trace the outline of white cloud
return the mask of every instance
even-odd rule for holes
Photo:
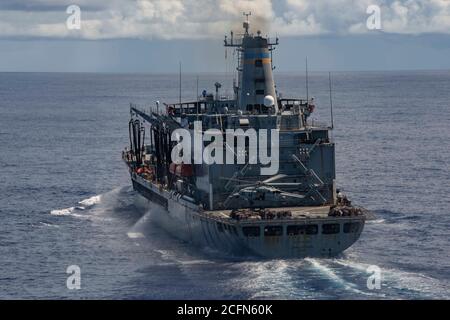
[[[383,21],[382,19],[383,29],[387,32],[391,32],[407,34],[436,33],[450,33],[450,0],[409,0],[407,1],[395,1],[389,4],[384,4],[382,9],[385,14]]]
[[[437,33],[450,33],[450,0],[271,0],[113,0],[107,1],[91,0],[3,0],[0,4],[0,37],[39,37],[62,38],[102,39],[119,38],[155,38],[172,39],[218,37],[228,32],[230,28],[236,31],[240,30],[244,11],[252,11],[251,23],[253,30],[260,29],[265,33],[276,33],[282,36],[330,34],[353,34],[374,32],[366,29],[366,10],[369,5],[375,4],[381,6],[382,32],[408,34]],[[68,30],[65,23],[68,16],[65,11],[66,7],[71,4],[78,4],[82,10],[82,21],[81,30]]]

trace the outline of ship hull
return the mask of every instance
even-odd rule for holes
[[[137,176],[132,179],[134,188],[138,193],[136,204],[143,210],[152,212],[152,220],[176,238],[189,242],[196,246],[203,247],[208,247],[218,251],[232,255],[255,256],[266,258],[293,258],[316,257],[334,257],[348,248],[358,240],[363,229],[365,217],[344,217],[321,219],[306,219],[311,221],[285,220],[240,221],[230,219],[222,221],[204,214],[197,207],[189,205],[179,196],[168,196],[149,186]],[[306,225],[315,226],[316,233],[310,234],[293,234],[289,232],[294,225]],[[339,233],[327,234],[323,231],[324,224],[339,224]],[[249,235],[244,233],[243,228],[251,226],[259,226],[261,231],[257,234]],[[278,235],[267,235],[264,230],[268,227],[281,227],[282,232]],[[359,227],[351,232],[345,232],[344,223],[359,223]]]

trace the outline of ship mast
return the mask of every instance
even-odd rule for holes
[[[251,16],[251,12],[247,13],[244,12],[243,15],[246,16],[246,22],[244,22],[243,26],[245,30],[245,35],[246,35],[250,34],[248,33],[249,27],[250,26],[249,23],[249,16]]]

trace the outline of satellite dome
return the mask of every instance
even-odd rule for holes
[[[270,107],[274,105],[275,101],[273,97],[270,95],[268,95],[264,97],[264,104],[266,107]]]

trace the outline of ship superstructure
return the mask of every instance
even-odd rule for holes
[[[260,31],[252,35],[248,19],[244,24],[244,34],[225,36],[224,46],[235,48],[238,53],[238,81],[234,85],[234,98],[221,98],[219,91],[221,85],[216,82],[216,93],[204,93],[196,101],[159,105],[152,108],[130,106],[131,118],[129,123],[130,145],[123,153],[123,158],[129,168],[134,189],[140,194],[139,201],[149,209],[155,211],[159,219],[174,235],[199,245],[204,245],[229,252],[274,257],[334,256],[356,242],[362,232],[366,217],[365,210],[351,205],[350,201],[336,192],[335,181],[335,144],[330,138],[330,127],[311,123],[308,118],[315,108],[312,99],[282,98],[277,93],[273,75],[272,53],[278,42],[262,36]],[[185,139],[190,139],[190,150],[181,151],[182,161],[174,161],[173,151]],[[268,148],[263,157],[260,152],[264,146]],[[261,144],[261,138],[265,138],[266,144]],[[183,132],[181,139],[176,132]],[[217,152],[221,147],[224,153]]]

